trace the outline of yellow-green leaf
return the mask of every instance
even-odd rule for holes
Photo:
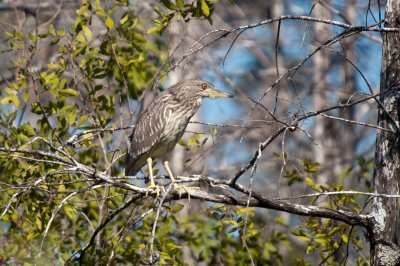
[[[20,126],[20,129],[25,133],[26,133],[27,136],[34,136],[36,134],[34,130],[30,125],[31,124],[24,124]]]
[[[34,232],[32,232],[28,234],[26,238],[26,240],[30,240],[36,237],[38,234]]]
[[[68,122],[71,126],[75,121],[78,113],[76,110],[71,110],[66,113],[66,117],[68,121]]]
[[[0,102],[3,104],[11,104],[15,106],[19,106],[20,105],[20,101],[18,97],[16,95],[12,94],[8,96],[3,98]]]
[[[29,99],[30,96],[28,92],[26,92],[23,94],[23,98],[24,102],[26,102],[27,103]]]
[[[63,209],[64,211],[64,212],[70,220],[73,220],[75,216],[75,212],[73,208],[69,205],[65,205]]]
[[[232,220],[225,220],[227,221],[223,221],[223,224],[227,225],[231,225],[237,227],[238,225],[236,221]]]
[[[306,253],[308,254],[314,249],[313,246],[308,246],[306,249]]]
[[[299,239],[303,241],[310,242],[312,241],[307,237],[303,236],[298,236]]]
[[[208,17],[210,14],[209,6],[208,5],[206,1],[207,0],[203,0],[199,1],[201,2],[201,8],[202,12],[204,15],[204,16]]]
[[[270,252],[275,253],[278,251],[277,247],[271,243],[267,242],[265,244],[265,248],[269,250]]]
[[[91,31],[88,26],[82,26],[82,30],[87,40],[89,41],[91,40],[93,36]]]
[[[341,239],[342,237],[343,242],[347,244],[348,242],[348,235],[346,234],[342,234]]]
[[[258,234],[257,230],[252,229],[254,230],[249,230],[246,235],[246,237],[250,238],[256,236]]]
[[[49,33],[53,36],[57,35],[56,34],[56,32],[53,24],[50,24],[49,27]]]
[[[174,205],[170,207],[169,206],[169,211],[173,213],[176,213],[183,209],[184,205],[182,204],[178,204]]]
[[[77,124],[78,127],[82,126],[88,119],[88,116],[87,115],[83,115],[82,118],[81,116]]]
[[[179,9],[183,9],[184,7],[184,1],[182,0],[176,0],[176,5],[178,8]]]
[[[153,27],[147,30],[147,33],[150,34],[152,33],[161,31],[162,28],[160,26],[156,26],[154,27]]]
[[[68,89],[64,89],[60,91],[61,95],[68,96],[77,96],[80,94],[77,91],[71,88],[66,88]]]
[[[254,216],[254,212],[253,214],[254,208],[250,207],[248,208],[240,208],[237,210],[237,214],[246,214],[250,216]]]
[[[38,229],[41,230],[43,225],[42,226],[42,222],[38,216],[36,216],[36,222],[35,222]]]
[[[84,4],[82,4],[80,8],[81,9],[76,10],[76,12],[77,14],[82,16],[89,17],[89,13],[87,11],[88,6]]]
[[[120,23],[121,25],[125,24],[128,19],[128,15],[126,14],[120,19]]]
[[[114,26],[114,22],[112,18],[111,17],[107,17],[105,22],[108,29],[109,27],[109,29],[112,28]]]
[[[308,176],[305,178],[305,182],[308,184],[306,185],[313,186],[314,184],[313,180],[309,177]]]

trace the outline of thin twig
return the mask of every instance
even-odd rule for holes
[[[163,195],[160,199],[158,203],[157,209],[154,220],[151,233],[147,244],[149,245],[149,262],[152,266],[155,261],[154,260],[154,242],[157,225],[162,206],[173,185],[171,183]]]
[[[79,193],[76,191],[71,193],[64,198],[53,212],[48,222],[44,231],[40,245],[39,251],[37,257],[38,258],[42,257],[41,256],[44,241],[47,235],[51,225],[54,219],[58,212],[64,205],[68,200],[69,199]]]

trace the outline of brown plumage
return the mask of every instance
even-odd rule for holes
[[[145,165],[148,158],[153,159],[163,157],[173,150],[176,144],[183,135],[191,117],[194,115],[199,108],[204,97],[214,98],[227,97],[233,97],[230,94],[216,90],[212,84],[202,80],[184,80],[162,92],[154,99],[142,113],[139,118],[130,139],[130,146],[126,155],[126,162],[125,175],[134,175]]]

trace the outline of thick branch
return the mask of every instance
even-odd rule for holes
[[[286,202],[287,201],[275,200],[252,192],[253,197],[250,200],[248,205],[248,196],[234,196],[219,194],[213,194],[208,192],[196,190],[190,190],[190,198],[194,198],[207,201],[226,204],[246,207],[246,206],[270,209],[281,211],[303,216],[328,218],[340,221],[350,225],[356,225],[365,227],[369,226],[368,216],[364,215],[360,215],[352,212],[340,210],[334,210],[322,207],[309,205],[303,205]],[[188,197],[188,193],[179,193],[174,191],[170,197],[165,201],[172,200],[177,200]]]

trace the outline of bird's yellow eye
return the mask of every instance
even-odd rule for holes
[[[206,83],[202,83],[201,86],[202,90],[203,90],[207,89],[208,85]]]

